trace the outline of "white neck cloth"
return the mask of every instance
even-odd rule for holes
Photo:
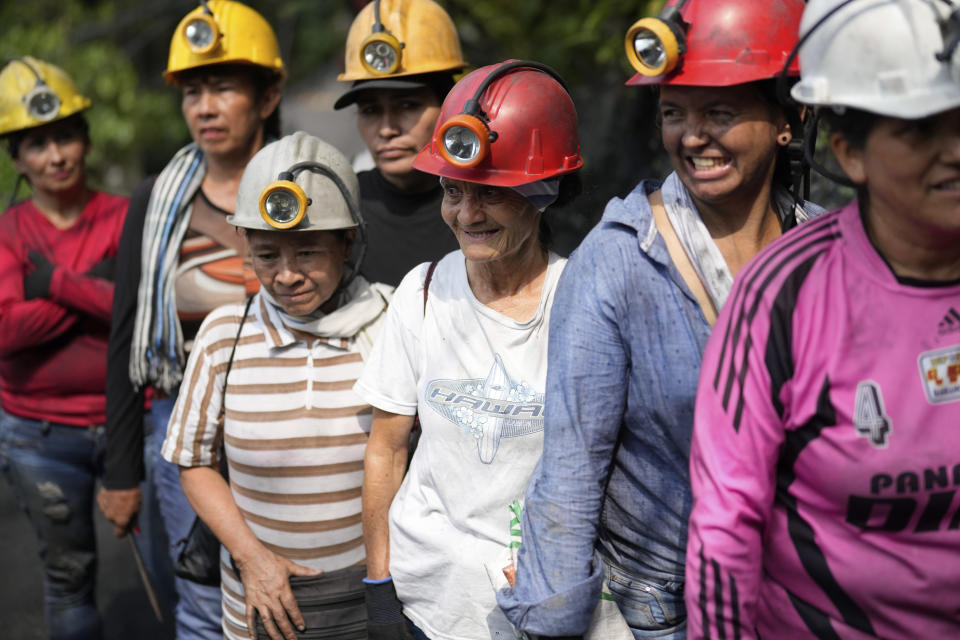
[[[324,314],[318,310],[309,316],[295,316],[288,313],[271,297],[265,287],[261,287],[260,294],[281,318],[285,327],[325,338],[352,338],[364,327],[378,317],[386,309],[386,303],[382,296],[378,295],[365,279],[358,275],[348,287],[340,294],[342,302],[336,310],[328,314]]]

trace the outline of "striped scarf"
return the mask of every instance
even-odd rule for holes
[[[205,174],[205,165],[203,155],[194,142],[179,150],[159,175],[153,188],[147,208],[142,239],[141,276],[138,290],[136,315],[129,365],[130,379],[138,389],[151,384],[168,393],[172,392],[181,381],[185,362],[182,331],[176,310],[174,287],[181,244],[189,224],[193,198],[199,189]]]

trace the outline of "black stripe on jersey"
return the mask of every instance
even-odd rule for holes
[[[707,593],[706,560],[702,544],[699,551],[700,567],[700,590],[698,602],[702,623],[702,633],[705,640],[710,640],[710,619],[707,610]]]
[[[707,567],[708,561],[712,570],[714,603],[715,607],[713,626],[715,627],[718,640],[727,640],[727,618],[724,609],[724,573],[720,564],[714,558],[706,558],[702,544],[699,551],[700,569],[700,591],[698,599],[698,607],[702,622],[702,634],[706,640],[710,639],[711,620],[708,611],[709,588],[707,578],[708,574]],[[741,640],[741,628],[738,591],[734,574],[729,574],[730,610],[729,622],[733,635],[733,640]]]
[[[762,293],[779,274],[786,264],[807,252],[815,245],[829,241],[839,236],[839,234],[831,234],[822,236],[812,240],[789,254],[784,261],[772,269],[762,283],[747,312],[744,331],[745,335],[742,360],[739,373],[736,372],[736,366],[734,354],[735,349],[731,350],[729,373],[723,396],[723,408],[727,411],[735,377],[737,381],[739,390],[737,403],[733,423],[734,430],[738,431],[742,419],[744,382],[748,369],[750,352],[753,345],[752,337],[750,333],[750,326],[759,308],[762,298]],[[807,265],[807,261],[814,261],[823,253],[821,249],[799,265],[794,270],[803,269],[800,285],[805,278],[812,265]],[[738,326],[734,333],[734,344],[736,343],[744,323],[744,316],[742,309],[737,321]],[[792,279],[793,273],[787,279]]]
[[[812,606],[796,596],[788,590],[787,591],[789,598],[795,609],[803,621],[818,640],[842,640],[833,628],[828,617],[820,610]]]
[[[838,610],[846,624],[869,635],[876,635],[871,623],[866,614],[842,588],[833,575],[822,549],[818,545],[812,527],[799,513],[795,496],[790,494],[789,489],[796,478],[795,463],[806,446],[819,437],[825,428],[836,426],[836,411],[830,400],[830,380],[825,377],[818,399],[816,412],[806,424],[800,428],[786,433],[786,437],[777,465],[777,480],[776,501],[785,507],[789,534],[802,565],[815,584],[820,588]],[[820,634],[822,629],[814,627],[803,617],[811,631]],[[818,638],[835,638],[835,632],[830,626],[831,635],[817,635]],[[825,624],[829,626],[829,619],[821,612]]]
[[[726,328],[713,384],[715,390],[718,389],[729,351],[730,358],[730,377],[728,381],[723,403],[725,410],[728,404],[730,388],[735,370],[734,354],[743,326],[744,308],[747,296],[756,290],[753,315],[759,302],[759,296],[787,263],[812,247],[840,236],[835,229],[837,225],[835,214],[806,223],[781,247],[775,252],[771,252],[760,261],[745,275],[745,279],[735,290],[734,298],[725,303],[740,311],[735,315],[731,315]],[[764,281],[757,287],[757,281],[766,274]],[[788,255],[784,253],[794,248]]]
[[[723,579],[719,563],[714,559],[710,560],[714,576],[714,593],[717,623],[717,634],[719,640],[726,640],[726,626],[723,622],[723,608],[724,604],[723,599]]]
[[[738,592],[735,578],[731,573],[730,578],[730,590],[731,612],[731,617],[733,632],[733,640],[741,640],[740,624],[739,607]]]
[[[794,232],[792,240],[784,246],[790,246],[801,243],[814,234],[822,232],[824,227],[830,228],[836,225],[836,214],[822,216],[803,224],[798,231]],[[727,304],[735,306],[741,303],[741,299],[745,296],[748,289],[752,287],[754,281],[769,265],[782,252],[773,252],[755,265],[749,275],[749,282],[737,289],[732,300],[728,300]],[[718,364],[718,369],[713,383],[716,390],[719,385],[719,380],[722,370],[722,366],[730,342],[732,322],[729,322],[726,328]]]
[[[729,370],[723,396],[723,408],[727,410],[734,380],[738,378],[742,381],[745,371],[736,376],[735,349],[742,333],[746,334],[745,344],[749,346],[749,327],[759,307],[764,292],[789,263],[818,245],[828,242],[840,236],[834,229],[835,224],[824,225],[824,229],[817,228],[799,241],[790,242],[779,251],[774,253],[748,277],[747,281],[740,287],[745,292],[734,308],[734,313],[730,315],[728,328],[734,325],[732,340],[728,345],[725,339],[722,352],[730,346]],[[768,265],[773,260],[773,256],[779,257],[779,262],[771,266],[758,286],[757,281]],[[717,389],[723,368],[723,362],[721,357],[715,377],[715,389]],[[744,348],[743,365],[745,369],[750,349]],[[752,302],[747,310],[747,295],[753,295]],[[784,255],[789,248],[794,250]],[[813,234],[817,231],[823,231],[818,235]],[[735,428],[739,426],[738,421]]]
[[[772,305],[769,331],[766,345],[765,364],[771,380],[770,390],[772,403],[778,415],[783,418],[784,408],[780,399],[780,392],[784,384],[793,377],[794,365],[792,358],[792,324],[799,291],[820,253],[818,252],[799,265],[785,280]],[[738,417],[742,411],[743,397],[743,386],[741,382],[737,411]]]

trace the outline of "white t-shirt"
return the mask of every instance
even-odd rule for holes
[[[424,312],[423,285],[428,265],[424,263],[410,271],[396,290],[384,327],[354,391],[376,408],[403,415],[419,413],[422,435],[408,472],[390,508],[390,570],[406,615],[432,638],[454,640],[514,640],[514,631],[497,606],[492,579],[500,583],[500,576],[489,577],[486,566],[498,570],[510,562],[510,504],[522,499],[530,476],[542,453],[544,393],[546,376],[549,315],[556,286],[566,260],[551,253],[538,308],[531,320],[520,323],[478,302],[468,284],[463,253],[456,250],[439,262],[429,286],[427,308]]]

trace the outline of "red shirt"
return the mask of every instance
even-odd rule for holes
[[[106,355],[113,294],[113,281],[84,274],[103,259],[115,256],[128,202],[127,198],[94,191],[77,221],[68,230],[57,229],[27,200],[7,210],[0,218],[0,403],[6,412],[21,417],[80,426],[102,424],[105,420],[105,399]],[[34,269],[27,255],[32,250],[38,251],[55,265],[47,298],[24,300],[24,275]]]

